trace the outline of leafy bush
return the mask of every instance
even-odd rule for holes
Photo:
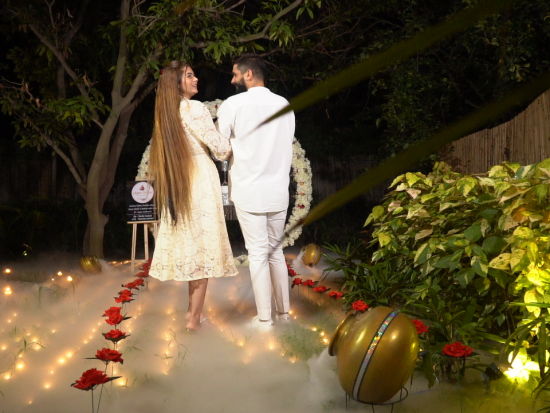
[[[547,345],[550,299],[550,158],[535,165],[522,166],[510,162],[495,166],[484,175],[465,175],[452,171],[445,163],[436,163],[432,172],[427,175],[410,172],[397,177],[391,185],[392,190],[381,205],[374,207],[364,225],[372,225],[372,263],[356,262],[349,267],[346,282],[352,296],[372,296],[371,286],[395,279],[400,289],[399,294],[389,285],[376,292],[387,296],[376,301],[397,304],[405,311],[425,320],[431,329],[425,344],[432,348],[440,348],[443,343],[461,340],[477,348],[489,349],[491,342],[504,344],[503,355],[512,349],[516,354],[522,347],[540,367],[540,387],[550,384],[547,360]],[[334,268],[343,265],[347,255],[340,254],[340,262],[333,260]],[[356,281],[363,276],[376,278],[376,282],[370,280]],[[379,273],[381,268],[388,272],[383,278]]]

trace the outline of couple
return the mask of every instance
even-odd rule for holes
[[[272,325],[271,300],[274,294],[278,318],[288,321],[289,291],[287,270],[280,242],[283,235],[289,196],[288,190],[295,122],[292,112],[258,128],[260,123],[288,104],[287,100],[269,91],[264,85],[266,69],[263,60],[256,56],[242,56],[234,62],[231,84],[246,91],[228,98],[218,109],[218,130],[207,108],[200,102],[191,99],[197,92],[197,79],[190,65],[173,62],[162,71],[158,81],[149,166],[149,178],[155,181],[157,207],[161,214],[161,221],[150,270],[150,276],[163,281],[170,280],[189,281],[189,304],[186,316],[186,328],[193,331],[199,328],[209,278],[231,276],[237,274],[224,220],[218,172],[210,156],[223,160],[232,156],[230,172],[230,196],[235,205],[238,219],[245,240],[257,313],[251,324],[260,329],[267,329]]]

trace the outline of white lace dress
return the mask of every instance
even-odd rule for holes
[[[219,176],[214,163],[210,157],[210,153],[218,159],[222,160],[230,156],[231,151],[229,142],[218,133],[207,108],[200,101],[183,99],[180,105],[180,113],[186,134],[191,143],[195,165],[192,183],[191,210],[189,219],[173,226],[166,214],[162,215],[149,275],[162,281],[170,280],[187,281],[205,278],[235,276],[238,272],[235,266],[232,252],[228,237],[223,211]]]

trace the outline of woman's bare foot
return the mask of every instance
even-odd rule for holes
[[[186,330],[189,331],[195,331],[199,329],[200,327],[200,314],[198,317],[194,317],[189,313],[187,313],[185,319],[186,317]]]

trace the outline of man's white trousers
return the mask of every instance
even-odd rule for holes
[[[272,291],[275,299],[276,311],[280,313],[289,313],[289,277],[281,245],[281,241],[283,236],[286,217],[286,210],[282,211],[262,213],[247,212],[236,207],[237,215],[248,253],[249,267],[259,320],[271,320],[271,313]]]

